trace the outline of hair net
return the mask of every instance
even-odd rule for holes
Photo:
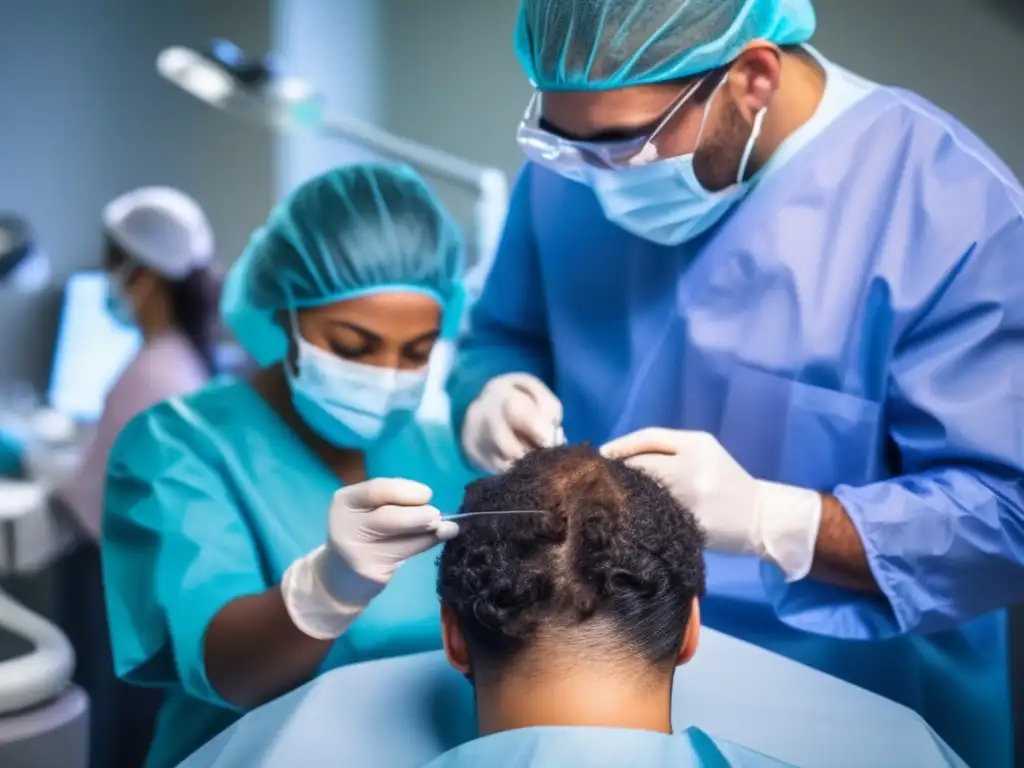
[[[443,305],[446,330],[457,326],[463,299],[461,282],[464,258],[459,226],[413,169],[401,165],[365,163],[340,167],[303,183],[273,210],[266,225],[254,233],[250,243],[226,277],[221,307],[225,321],[245,350],[264,366],[284,357],[289,342],[275,315],[283,310],[324,305],[387,289],[416,290],[435,297]]]
[[[710,71],[733,60],[752,40],[765,39],[778,45],[799,44],[810,39],[817,23],[811,0],[521,0],[515,43],[517,55],[529,78],[539,90],[604,90],[672,80]]]
[[[204,212],[195,200],[181,191],[166,187],[145,187],[128,192],[109,203],[103,211],[104,227],[109,237],[135,261],[174,281],[183,278],[195,270],[209,265],[214,257],[214,235]]]

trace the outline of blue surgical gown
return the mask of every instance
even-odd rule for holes
[[[160,768],[176,764],[242,714],[221,699],[208,681],[203,658],[203,635],[213,616],[232,599],[273,588],[293,561],[325,542],[329,503],[340,482],[246,383],[225,380],[187,397],[167,401],[130,422],[115,443],[109,463],[102,536],[102,555],[115,669],[127,681],[166,688],[169,697],[160,714],[148,765]],[[435,592],[437,551],[430,551],[408,561],[329,653],[322,668],[440,647],[439,610]],[[465,483],[472,478],[460,459],[448,425],[420,421],[366,455],[368,476],[401,476],[422,482],[434,489],[433,503],[446,512],[457,510]]]
[[[709,594],[701,609],[705,622],[916,708],[972,766],[1009,766],[1011,750],[1005,607],[1024,599],[1024,236],[1024,192],[1009,170],[964,126],[914,94],[880,87],[845,111],[758,185],[720,224],[696,240],[674,248],[651,244],[607,222],[591,189],[529,164],[518,178],[501,247],[469,325],[449,387],[457,430],[468,405],[492,376],[513,371],[531,372],[551,385],[564,404],[564,428],[570,441],[602,442],[647,426],[708,431],[757,477],[835,493],[861,535],[881,595],[859,594],[807,579],[787,586],[778,570],[751,558],[708,555]]]
[[[424,768],[565,768],[569,766],[585,766],[589,768],[622,768],[629,766],[648,768],[785,768],[788,764],[723,740],[716,740],[700,729],[690,728],[673,735],[631,729],[592,727],[533,727],[502,732],[477,739],[454,749],[427,764]]]

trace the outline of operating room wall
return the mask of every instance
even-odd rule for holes
[[[288,72],[316,85],[328,106],[327,114],[338,113],[372,123],[379,123],[384,89],[380,40],[381,14],[378,0],[278,0],[274,5],[274,49],[287,63]],[[339,164],[370,158],[370,153],[349,141],[330,136],[313,137],[304,133],[281,136],[276,143],[275,154],[276,189],[278,196],[282,196],[306,179]]]
[[[274,195],[273,142],[269,132],[245,128],[174,88],[156,75],[155,58],[161,48],[174,44],[200,45],[213,36],[229,37],[244,46],[263,51],[271,41],[270,0],[161,0],[154,2],[123,0],[54,3],[4,1],[0,41],[0,207],[28,215],[53,260],[56,285],[72,271],[100,264],[100,216],[104,202],[134,186],[153,184],[175,185],[193,194],[206,209],[216,230],[220,257],[226,261],[238,254],[253,226],[263,218]],[[59,291],[56,287],[43,296],[27,298],[0,293],[0,381],[28,380],[41,389],[46,386],[59,305]]]

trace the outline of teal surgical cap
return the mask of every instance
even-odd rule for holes
[[[446,328],[457,325],[462,306],[464,255],[459,226],[413,169],[402,165],[365,163],[341,167],[306,181],[273,210],[266,225],[255,232],[248,246],[227,274],[220,307],[225,322],[243,347],[263,366],[284,358],[289,343],[278,317],[282,311],[318,306],[386,290],[418,291],[435,298],[444,306]]]
[[[760,38],[781,46],[808,42],[816,28],[816,18],[811,0],[521,0],[515,42],[517,55],[532,83],[541,91],[581,91],[606,90],[681,79],[718,68],[735,59],[747,44]]]

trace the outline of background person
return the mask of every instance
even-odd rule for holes
[[[218,322],[218,279],[214,269],[215,241],[209,221],[198,203],[185,193],[169,187],[145,187],[128,192],[109,203],[102,214],[106,243],[103,265],[109,276],[108,309],[117,321],[140,329],[142,346],[109,390],[95,433],[74,476],[56,493],[56,501],[69,511],[81,533],[73,551],[60,563],[61,624],[76,652],[75,680],[90,696],[90,764],[94,766],[139,766],[144,760],[162,697],[159,691],[142,689],[119,682],[114,672],[100,566],[99,533],[106,474],[111,447],[124,426],[139,413],[166,399],[199,390],[215,372],[214,344]]]

